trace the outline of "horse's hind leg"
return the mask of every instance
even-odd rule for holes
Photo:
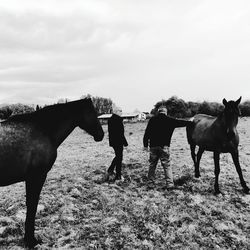
[[[199,167],[201,158],[204,151],[204,149],[200,147],[199,148],[199,149],[197,153],[197,157],[195,165],[195,177],[198,178],[200,177],[200,172]]]
[[[194,163],[195,171],[195,177],[197,177],[196,174],[196,170],[197,172],[196,168],[197,162],[197,158],[195,153],[195,149],[196,145],[194,144],[190,144],[191,154],[192,159]]]
[[[248,193],[247,194],[249,193],[249,188],[248,188],[244,179],[242,173],[241,167],[239,161],[239,154],[237,149],[236,151],[232,152],[231,153],[233,160],[234,163],[238,174],[239,176],[240,182],[243,188],[244,193]]]
[[[214,152],[214,156],[215,172],[214,170],[215,176],[215,185],[214,183],[215,194],[219,194],[220,193],[218,180],[219,180],[220,167],[219,162],[219,154],[218,152]]]
[[[196,160],[195,147],[196,147],[195,144],[190,144],[191,154],[192,159],[194,163],[194,166],[196,164]]]
[[[40,194],[42,188],[45,181],[47,175],[46,174],[40,175],[35,174],[37,175],[31,175],[27,178],[26,183],[26,201],[27,211],[25,225],[25,234],[24,238],[25,244],[29,247],[33,247],[38,244],[38,242],[34,236],[35,222],[35,217]]]

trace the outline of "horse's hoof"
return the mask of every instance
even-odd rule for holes
[[[247,187],[243,189],[243,191],[245,194],[249,194],[249,188]]]
[[[199,178],[200,176],[200,174],[195,174],[195,178]]]
[[[39,244],[43,243],[42,242],[41,240],[38,240],[34,237],[33,237],[30,239],[24,238],[24,242],[26,247],[30,249],[32,249]]]
[[[223,195],[223,193],[219,190],[215,190],[214,195],[217,195],[215,196],[219,195]]]

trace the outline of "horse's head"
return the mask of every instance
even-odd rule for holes
[[[238,100],[234,101],[227,101],[224,97],[223,101],[224,107],[225,105],[224,112],[225,123],[226,131],[227,135],[231,138],[232,137],[236,134],[236,128],[238,121],[238,116],[240,115],[240,111],[238,105],[239,105],[241,101],[241,96]]]
[[[103,139],[104,135],[104,133],[101,125],[98,119],[97,114],[97,113],[90,98],[86,98],[82,100],[81,101],[81,113],[80,117],[78,121],[78,126],[82,129],[83,129],[88,133],[93,136],[95,141],[100,141]]]

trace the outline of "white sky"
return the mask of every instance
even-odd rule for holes
[[[0,103],[19,103],[50,104],[61,98],[67,98],[74,100],[85,94],[110,98],[125,111],[132,111],[136,109],[143,111],[150,111],[155,103],[162,99],[167,99],[174,95],[187,101],[221,101],[224,97],[229,100],[238,98],[242,95],[243,101],[250,98],[250,1],[210,0],[52,0],[10,0],[6,1],[0,0]]]

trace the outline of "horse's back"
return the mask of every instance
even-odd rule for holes
[[[209,145],[211,140],[211,133],[212,127],[216,119],[216,117],[211,116],[204,114],[197,114],[192,118],[193,124],[192,126],[188,126],[187,129],[187,136],[189,144],[199,145],[200,146],[204,144],[205,145]]]
[[[200,123],[201,124],[205,124],[210,125],[215,121],[216,117],[204,114],[198,114],[193,117],[193,121],[196,125]]]

